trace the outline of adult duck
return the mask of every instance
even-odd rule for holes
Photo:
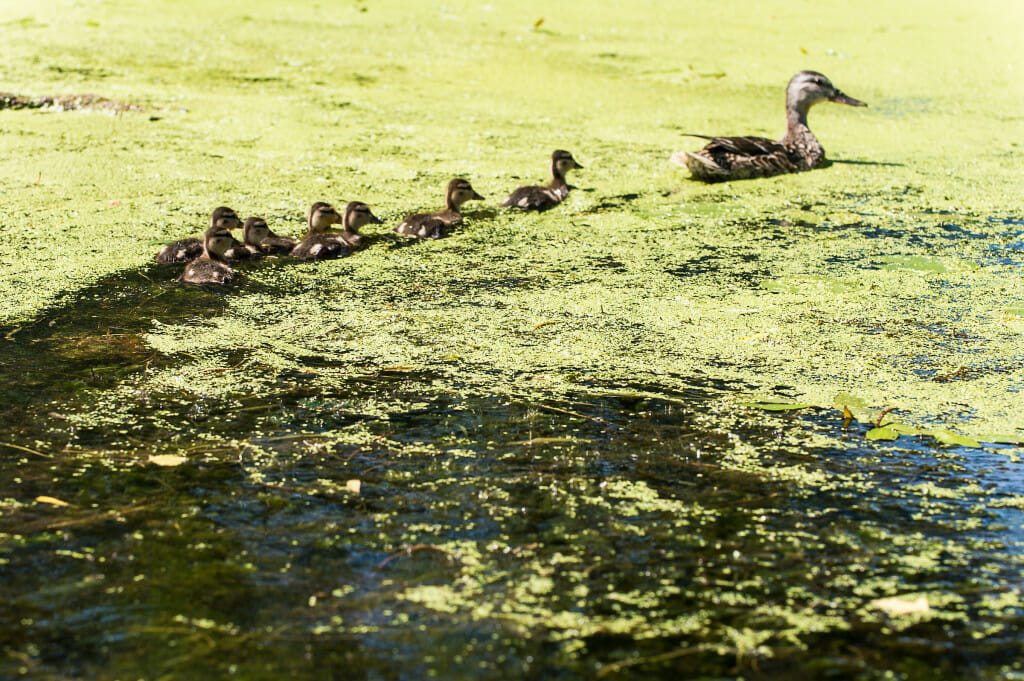
[[[821,144],[808,127],[807,118],[810,108],[817,103],[828,101],[859,107],[868,105],[843,93],[833,85],[827,77],[815,71],[800,71],[789,81],[786,98],[787,124],[785,135],[778,141],[752,136],[730,137],[712,137],[701,135],[693,135],[710,141],[704,148],[696,152],[679,151],[673,154],[670,160],[689,169],[693,177],[704,182],[715,182],[765,177],[814,169],[825,164],[825,152]]]

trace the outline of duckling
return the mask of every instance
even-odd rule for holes
[[[573,157],[569,151],[557,150],[551,156],[551,171],[552,179],[547,186],[526,186],[518,188],[507,198],[502,202],[501,207],[516,208],[525,211],[535,210],[541,212],[549,209],[557,205],[567,197],[569,190],[565,177],[569,171],[583,168]]]
[[[188,264],[182,274],[176,281],[200,284],[208,284],[229,285],[233,284],[233,271],[224,259],[224,254],[232,245],[236,241],[226,227],[214,224],[205,232],[203,243],[204,247],[202,255]]]
[[[203,255],[204,249],[203,240],[196,238],[188,238],[164,245],[155,257],[156,263],[167,264],[189,262]],[[215,209],[211,216],[211,227],[220,226],[230,231],[238,227],[242,224],[234,210],[230,208],[222,206]],[[242,248],[244,244],[232,238],[233,242],[229,248]]]
[[[340,242],[346,249],[357,250],[363,246],[363,237],[358,231],[361,226],[368,224],[380,224],[384,222],[373,214],[367,204],[357,201],[349,202],[345,209],[342,223],[345,231],[339,232],[330,232],[325,234],[325,238]]]
[[[243,225],[243,241],[234,245],[225,252],[224,258],[229,261],[244,261],[261,258],[265,255],[262,245],[263,240],[269,236],[270,231],[265,220],[259,217],[249,217]]]
[[[826,161],[823,147],[807,126],[808,109],[819,102],[828,101],[859,107],[868,105],[846,95],[836,88],[827,77],[815,71],[800,71],[788,83],[786,100],[787,126],[784,136],[778,142],[760,137],[712,137],[701,135],[691,135],[711,141],[702,150],[695,152],[675,152],[670,159],[673,163],[686,166],[694,178],[707,182],[714,182],[774,176],[780,174],[806,171],[824,165]]]
[[[470,200],[484,200],[482,196],[473,189],[469,182],[464,179],[457,178],[450,181],[447,187],[445,197],[446,208],[441,212],[408,215],[394,231],[401,235],[418,238],[429,238],[436,239],[446,235],[452,227],[461,224],[463,217],[459,210],[464,203]]]
[[[342,218],[333,206],[324,202],[317,202],[312,205],[308,218],[308,229],[305,238],[292,249],[290,255],[304,259],[327,259],[339,257],[348,250],[346,245],[328,236],[327,231],[332,224],[342,224]]]
[[[248,248],[264,254],[289,254],[296,245],[296,241],[290,237],[276,235],[269,227],[263,218],[255,217],[249,217],[243,227],[243,234],[246,235],[245,242]]]

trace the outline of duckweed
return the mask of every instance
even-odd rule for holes
[[[1022,426],[1022,201],[1018,186],[1019,22],[997,1],[962,8],[915,1],[885,10],[771,2],[738,14],[728,7],[590,4],[585,12],[548,3],[294,6],[277,3],[73,3],[59,0],[0,12],[10,102],[78,101],[78,109],[0,108],[0,137],[11,162],[0,166],[0,366],[6,399],[0,409],[1,676],[13,678],[323,678],[326,669],[371,678],[1018,678],[1021,669]],[[299,234],[312,201],[366,200],[388,224],[366,231],[370,247],[342,260],[313,264],[274,259],[245,267],[232,291],[177,286],[177,269],[150,265],[157,243],[199,232],[215,205],[264,216],[276,233]],[[671,152],[698,143],[684,132],[778,134],[783,84],[799,68],[818,68],[869,109],[818,106],[810,118],[834,165],[796,176],[704,187],[665,161]],[[388,234],[403,214],[433,207],[452,176],[466,176],[487,199],[449,239],[405,245]],[[544,215],[507,214],[493,208],[512,187],[542,180],[552,149],[567,148],[584,164],[565,203]],[[890,597],[928,605],[903,615],[871,605]]]

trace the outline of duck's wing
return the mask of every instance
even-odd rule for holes
[[[513,208],[526,211],[534,210],[543,211],[553,207],[561,201],[562,197],[556,194],[550,188],[539,186],[525,186],[517,189],[501,203],[501,207]]]
[[[290,253],[291,256],[308,260],[315,260],[332,259],[347,254],[347,249],[337,242],[326,238],[321,235],[312,235],[307,237],[295,246]]]
[[[200,257],[203,253],[203,245],[201,240],[196,238],[188,238],[164,245],[155,257],[155,262],[162,264],[183,263],[192,261]]]
[[[430,238],[435,239],[443,237],[447,233],[449,225],[438,216],[430,214],[416,214],[407,217],[394,229],[395,233],[405,236],[417,238]]]
[[[720,152],[751,157],[781,153],[786,155],[786,149],[778,142],[766,138],[752,136],[716,137],[697,134],[688,134],[688,136],[701,138],[709,141],[703,150],[711,153]]]

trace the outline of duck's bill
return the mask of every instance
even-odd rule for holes
[[[474,191],[473,194],[473,199],[478,200],[485,200],[485,197]]]
[[[853,106],[859,106],[866,107],[867,104],[859,100],[853,98],[839,91],[835,96],[830,98],[830,101],[837,103]]]

